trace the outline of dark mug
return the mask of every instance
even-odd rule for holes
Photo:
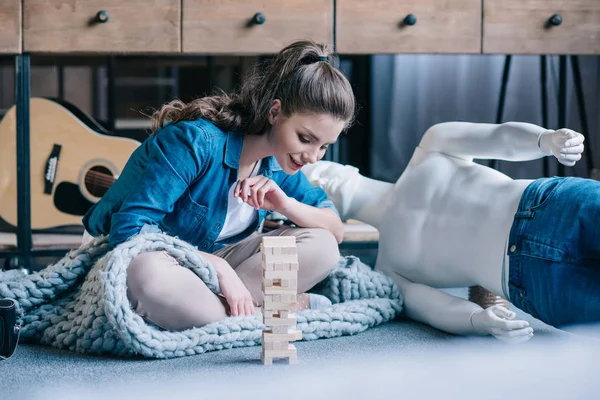
[[[0,299],[0,360],[4,360],[10,358],[15,352],[19,337],[20,331],[20,326],[16,321],[16,303],[11,299]]]

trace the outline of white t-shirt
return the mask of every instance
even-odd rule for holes
[[[226,218],[222,229],[216,241],[218,241],[232,237],[245,231],[254,221],[258,215],[258,211],[251,206],[245,203],[238,197],[233,197],[233,192],[237,182],[235,182],[230,188],[228,194],[228,202]],[[250,177],[258,175],[259,169],[260,171],[261,162],[257,162],[250,176]]]

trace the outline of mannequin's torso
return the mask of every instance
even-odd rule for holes
[[[502,267],[506,252],[505,247],[516,210],[522,195],[531,180],[514,180],[495,170],[476,163],[437,152],[430,152],[417,147],[408,166],[396,183],[381,217],[379,250],[376,268],[388,273],[393,277],[395,273],[415,282],[438,288],[480,285],[497,294],[502,296]]]
[[[401,290],[404,313],[407,317],[454,334],[491,334],[503,340],[518,342],[532,338],[532,332],[527,322],[514,319],[516,315],[498,304],[486,309],[459,296],[454,296],[438,289],[479,285],[501,296],[508,296],[505,292],[508,272],[507,241],[519,203],[531,180],[514,180],[495,170],[473,162],[473,159],[489,159],[515,162],[535,160],[552,154],[564,165],[572,166],[581,158],[584,136],[568,129],[550,130],[529,123],[513,122],[494,124],[448,122],[434,125],[425,132],[407,167],[395,184],[375,180],[361,175],[356,168],[325,161],[302,168],[313,185],[323,187],[336,206],[343,220],[353,218],[375,226],[380,232],[378,258],[375,268],[392,278]]]

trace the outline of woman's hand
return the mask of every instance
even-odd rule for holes
[[[199,252],[201,256],[205,258],[215,269],[221,290],[223,296],[227,302],[232,316],[250,316],[255,314],[254,306],[251,294],[229,263],[224,259],[209,253]]]
[[[235,272],[231,274],[226,274],[220,277],[219,282],[223,296],[224,296],[229,306],[231,316],[251,316],[255,314],[254,303],[253,305],[252,296],[244,284]]]
[[[238,181],[234,190],[234,197],[238,197],[243,201],[256,209],[270,210],[279,212],[285,209],[290,199],[275,182],[264,176],[260,175]]]

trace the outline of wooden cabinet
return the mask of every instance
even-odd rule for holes
[[[274,53],[297,39],[310,38],[318,42],[333,44],[333,0],[281,0],[273,1],[251,0],[183,0],[182,48],[184,53],[249,54]]]
[[[117,53],[121,52],[134,53],[173,53],[180,52],[181,46],[180,34],[181,0],[71,0],[67,1],[55,0],[23,0],[23,19],[24,51],[48,53]]]
[[[334,40],[334,19],[337,51],[342,54],[463,53],[546,54],[600,54],[600,0],[289,0],[0,0],[0,54],[12,54],[24,51],[35,53],[165,54],[174,53],[201,54],[273,54],[294,40],[305,38],[332,45]]]
[[[526,54],[600,54],[600,0],[483,0],[483,53]]]
[[[398,1],[382,0],[337,0],[337,50],[341,53],[479,53],[481,49],[481,0],[402,0]]]
[[[21,52],[21,0],[0,0],[0,54],[15,54]]]

